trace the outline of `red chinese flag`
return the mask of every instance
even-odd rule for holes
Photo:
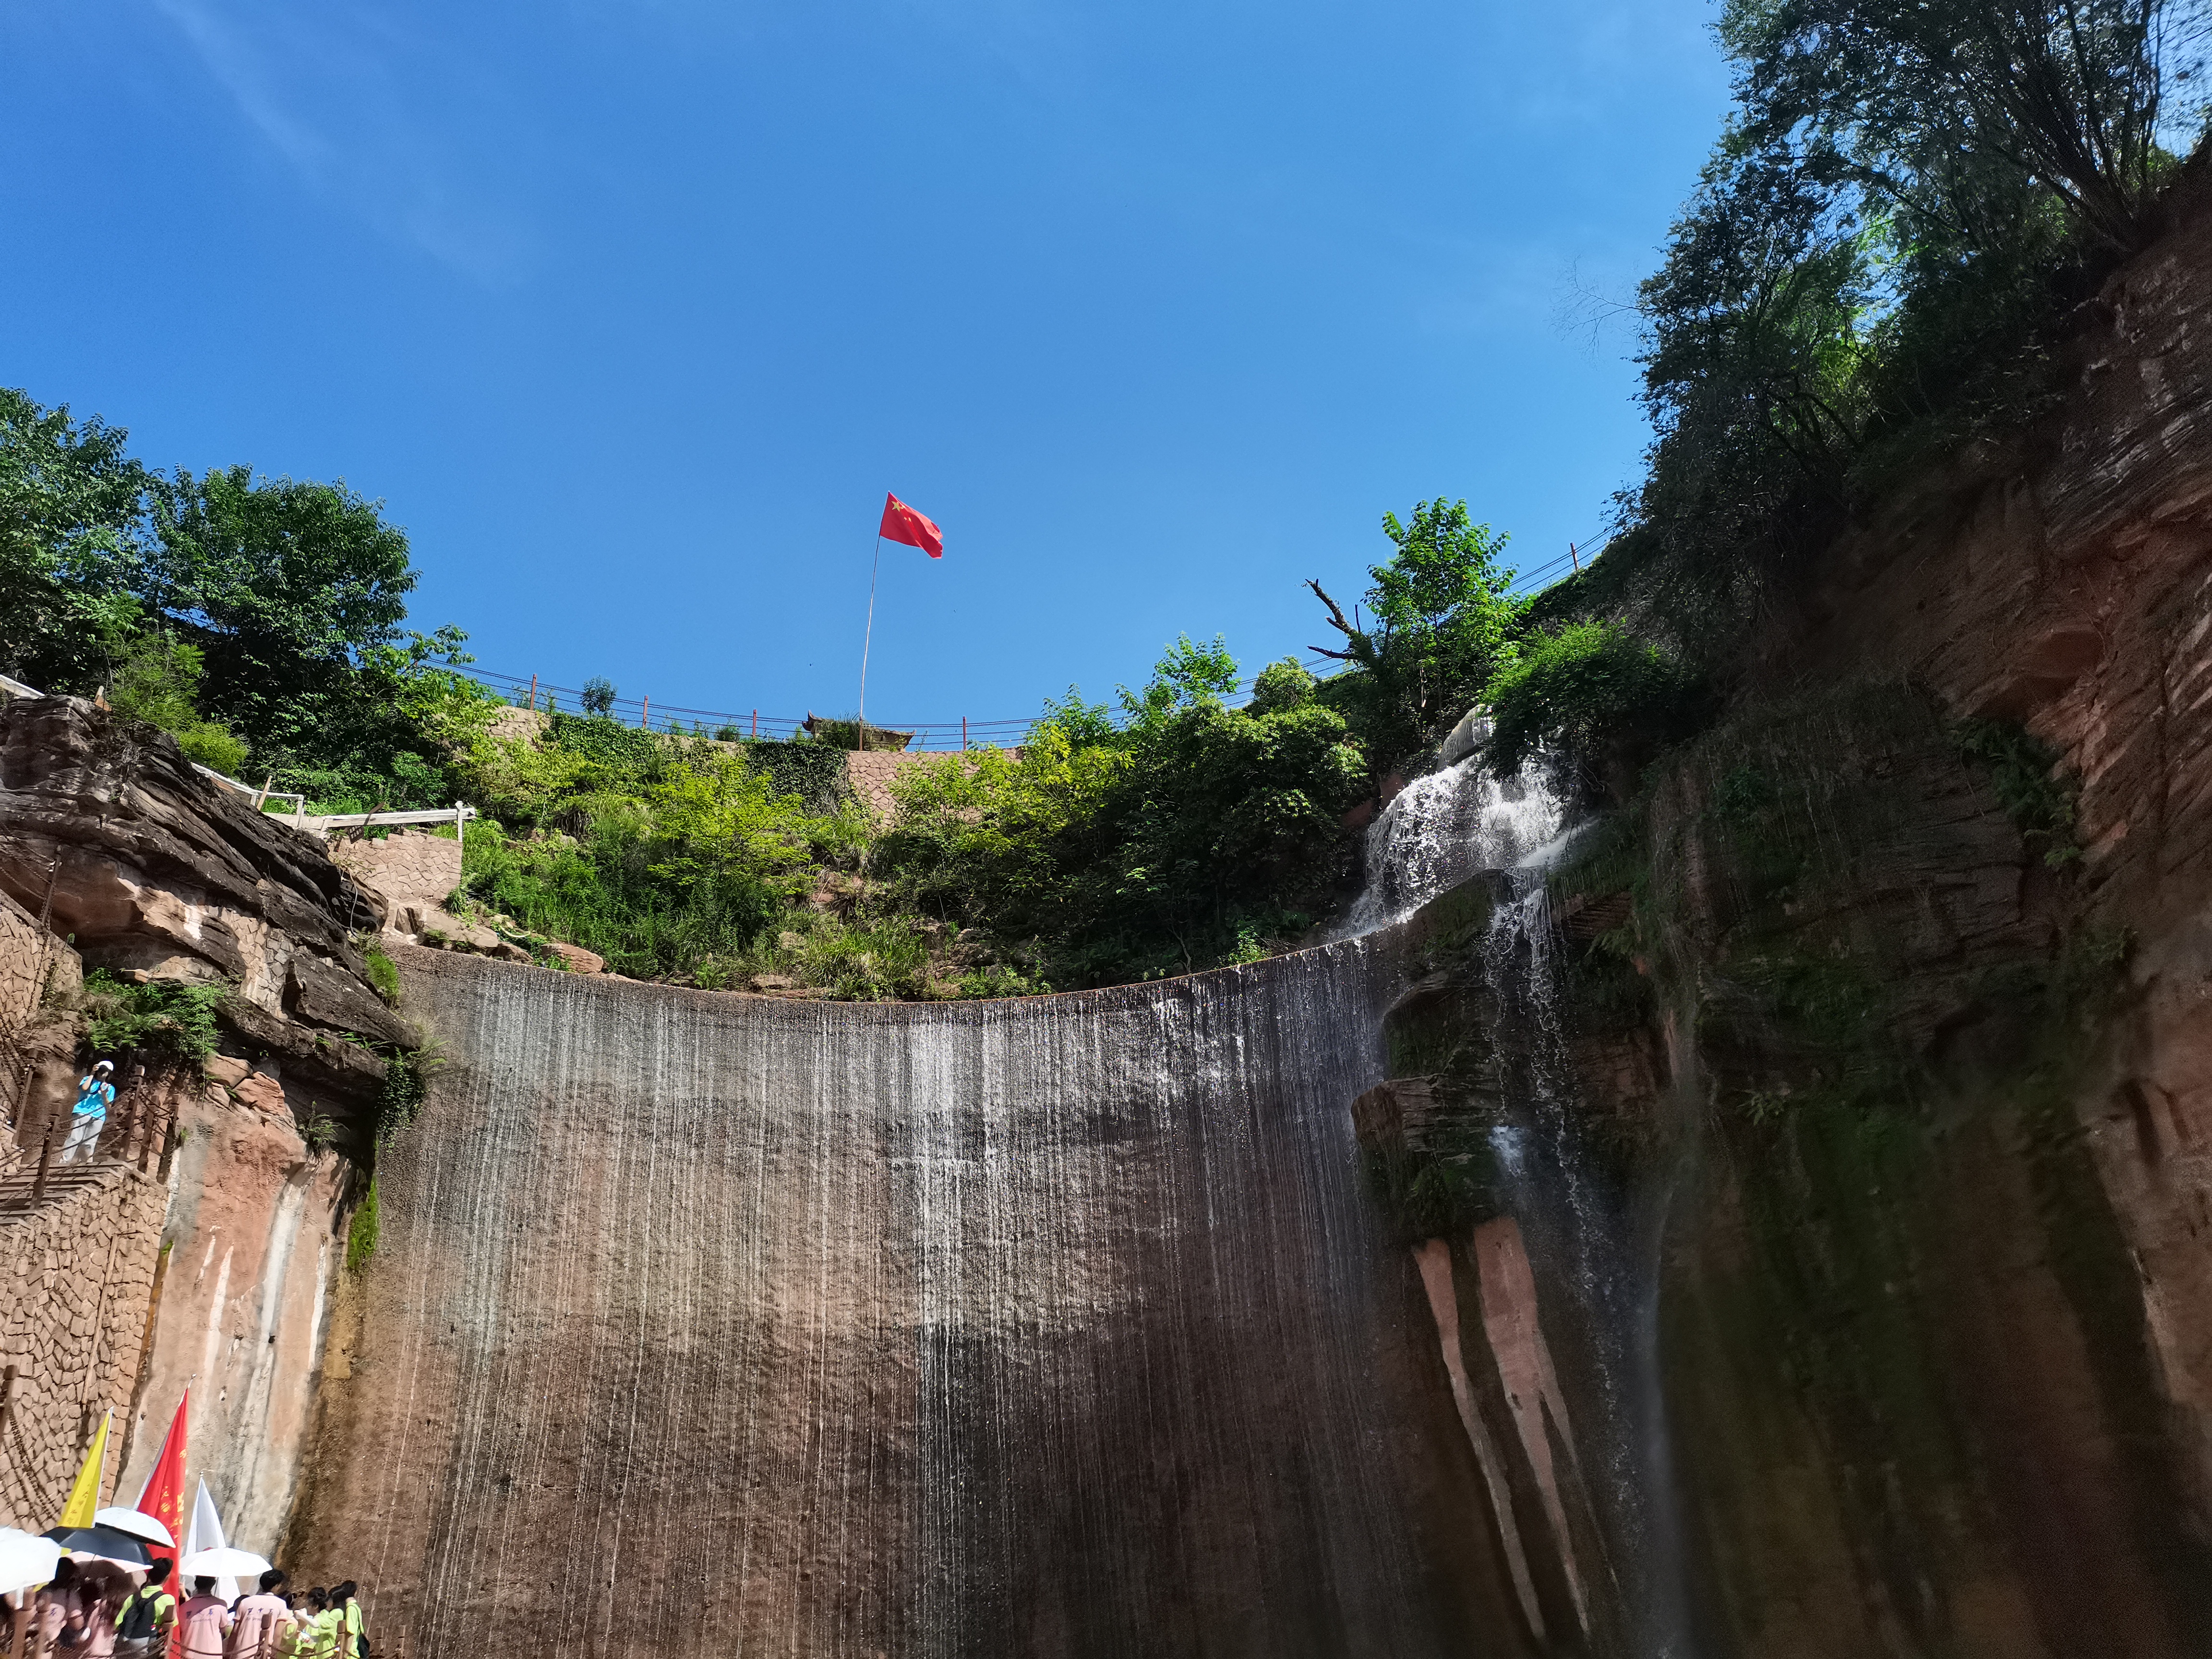
[[[135,1507],[162,1522],[173,1538],[181,1539],[184,1534],[185,1470],[189,1392],[180,1400],[156,1462]],[[148,1542],[149,1554],[172,1561],[173,1572],[177,1551]]]
[[[928,518],[901,501],[896,496],[887,493],[886,503],[879,529],[880,537],[923,550],[933,558],[942,557],[943,540],[939,526]]]

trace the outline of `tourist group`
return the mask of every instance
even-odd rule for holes
[[[102,1421],[56,1525],[41,1535],[0,1528],[0,1654],[9,1659],[126,1656],[161,1659],[369,1659],[370,1647],[356,1583],[288,1591],[288,1576],[257,1554],[228,1547],[207,1484],[201,1480],[181,1548],[175,1539],[182,1509],[187,1400],[181,1401],[155,1468],[134,1507],[98,1507],[109,1429]]]

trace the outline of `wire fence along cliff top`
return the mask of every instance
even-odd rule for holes
[[[687,735],[788,741],[799,736],[815,718],[763,714],[759,709],[718,710],[654,702],[649,695],[635,697],[611,696],[608,714],[628,725]],[[906,751],[955,751],[983,745],[1013,747],[1042,716],[1041,713],[1023,717],[957,719],[933,720],[869,720],[869,731],[907,737]],[[534,675],[517,675],[470,665],[459,671],[520,706],[575,714],[584,713],[582,688],[556,685]],[[1510,591],[1522,597],[1532,596],[1587,567],[1609,544],[1609,537],[1589,544],[1571,544],[1568,553],[1529,569],[1514,573]],[[199,766],[195,769],[234,790],[257,796],[257,805],[288,801],[295,820],[304,819],[305,800],[299,795],[255,788]],[[1342,664],[1316,652],[1307,653],[1302,665],[1319,675],[1338,671]],[[37,696],[43,694],[0,675],[0,696]],[[1106,718],[1116,727],[1127,725],[1127,712],[1109,708]],[[1255,677],[1247,677],[1236,690],[1249,694]],[[821,717],[848,724],[845,716]]]
[[[852,723],[847,715],[797,717],[762,713],[760,709],[715,710],[657,702],[649,696],[611,697],[606,712],[625,724],[687,735],[787,741],[802,734],[811,720]],[[958,750],[982,745],[1016,746],[1041,714],[1019,717],[917,720],[870,719],[868,731],[908,737],[907,752]],[[519,675],[472,666],[459,671],[520,706],[576,714],[583,713],[583,689],[554,684],[534,675]],[[1514,575],[1510,592],[1526,598],[1579,572],[1602,552],[1610,538],[1587,545],[1575,544],[1556,559]],[[1319,675],[1336,671],[1342,665],[1331,658],[1309,652],[1302,665]],[[1129,718],[1119,708],[1109,708],[1108,720],[1119,727]],[[1255,677],[1238,683],[1239,693],[1249,693]]]

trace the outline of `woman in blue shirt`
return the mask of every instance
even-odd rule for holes
[[[95,1063],[89,1074],[79,1080],[80,1094],[73,1107],[70,1132],[64,1144],[59,1161],[65,1164],[80,1159],[89,1163],[104,1127],[106,1110],[115,1098],[115,1091],[108,1079],[113,1070],[112,1062],[104,1060]]]

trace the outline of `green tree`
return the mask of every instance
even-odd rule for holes
[[[2118,253],[2139,247],[2160,228],[2156,194],[2172,160],[2159,142],[2166,126],[2201,130],[2201,109],[2175,112],[2169,100],[2200,72],[2209,8],[2198,0],[1727,0],[1720,38],[1741,66],[1737,91],[1756,140],[1800,146],[1826,169],[1931,223],[1972,238],[1984,231],[1984,204],[2031,185],[2053,192],[2092,237]]]
[[[1370,568],[1371,585],[1364,596],[1374,624],[1357,626],[1316,580],[1307,584],[1326,606],[1345,648],[1311,647],[1350,666],[1324,688],[1328,702],[1348,718],[1377,770],[1386,769],[1437,741],[1470,707],[1500,662],[1508,657],[1526,605],[1508,593],[1515,573],[1498,563],[1508,538],[1472,520],[1466,502],[1438,499],[1417,504],[1409,523],[1386,513],[1382,527],[1396,550],[1388,562]]]
[[[416,580],[404,532],[382,521],[381,507],[337,484],[259,479],[241,465],[195,477],[185,470],[160,480],[152,497],[158,539],[147,561],[146,597],[153,608],[194,629],[206,652],[205,703],[210,713],[241,730],[264,759],[325,766],[368,758],[380,721],[356,675],[366,652],[396,641]]]
[[[1785,151],[1747,149],[1732,137],[1706,167],[1697,194],[1674,225],[1664,263],[1638,294],[1647,330],[1643,399],[1656,434],[1638,507],[1670,556],[1681,586],[1707,607],[1747,568],[1766,569],[1816,540],[1837,521],[1870,418],[1866,375],[1874,282],[1868,238],[1828,190]]]
[[[1220,640],[1201,646],[1184,636],[1170,647],[1141,690],[1121,690],[1120,730],[1107,708],[1070,697],[1049,707],[1015,756],[994,750],[928,761],[902,772],[893,785],[900,817],[873,860],[902,903],[1036,949],[1056,985],[1110,983],[1241,960],[1301,931],[1333,896],[1351,840],[1341,817],[1365,789],[1366,766],[1340,715],[1316,701],[1313,679],[1293,663],[1263,671],[1251,705],[1229,708],[1237,666]]]
[[[107,680],[143,619],[134,593],[147,545],[146,471],[125,452],[126,433],[94,417],[76,422],[65,407],[46,410],[20,390],[0,389],[0,667],[41,690],[89,693]]]

